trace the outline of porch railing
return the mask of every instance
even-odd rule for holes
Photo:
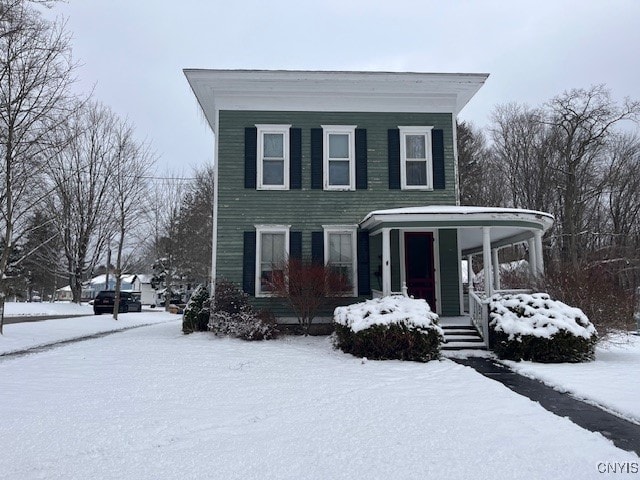
[[[483,292],[469,291],[469,312],[472,323],[480,333],[487,348],[489,348],[489,299],[486,298]]]
[[[391,290],[390,295],[402,295],[406,297],[408,297],[408,289],[406,283],[407,282],[403,282],[401,289],[401,291],[392,291]],[[385,294],[380,290],[372,289],[372,298],[382,298]]]

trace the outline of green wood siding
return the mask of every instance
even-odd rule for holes
[[[459,276],[459,264],[457,234],[457,230],[453,229],[442,229],[438,231],[439,251],[440,273],[440,286],[441,310],[443,316],[456,316],[460,315]]]
[[[311,253],[311,232],[322,230],[322,225],[343,224],[357,224],[371,210],[423,205],[454,205],[456,201],[451,114],[385,113],[220,111],[219,116],[218,146],[219,174],[218,242],[217,276],[242,284],[243,231],[253,231],[256,224],[291,225],[291,231],[303,231],[302,256],[309,259]],[[262,191],[245,188],[244,178],[245,128],[257,124],[288,124],[301,129],[302,155],[302,186],[301,190],[275,191]],[[429,125],[444,131],[446,188],[442,190],[426,191],[389,190],[388,179],[387,131],[400,125]],[[322,125],[356,125],[360,129],[366,129],[368,166],[367,171],[368,189],[353,191],[328,191],[311,189],[311,164],[310,131]],[[400,289],[399,270],[392,272],[394,289]],[[371,286],[376,289],[376,279],[372,275]],[[266,306],[269,300],[257,302]]]
[[[400,233],[397,229],[390,232],[390,251],[391,273],[391,290],[394,292],[400,292],[402,287],[401,277],[400,262],[405,260],[400,258]]]
[[[370,254],[370,283],[372,289],[382,291],[382,235],[370,236],[370,244],[369,248]]]

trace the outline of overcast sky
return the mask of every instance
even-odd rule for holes
[[[188,172],[190,167],[213,161],[213,137],[198,110],[197,104],[181,69],[186,68],[353,70],[490,73],[487,83],[461,113],[461,118],[482,126],[487,125],[494,105],[514,101],[538,105],[567,89],[606,83],[617,100],[627,96],[640,100],[640,0],[479,0],[317,0],[309,3],[302,0],[210,0],[69,0],[56,6],[52,13],[65,16],[73,39],[74,57],[80,62],[78,91],[94,91],[94,97],[134,123],[139,137],[149,140],[160,157],[158,169]]]

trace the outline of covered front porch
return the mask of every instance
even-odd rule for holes
[[[553,222],[553,217],[547,213],[521,209],[449,206],[424,206],[372,211],[360,223],[360,228],[369,233],[369,259],[372,296],[402,294],[425,299],[441,317],[455,317],[468,315],[486,342],[488,335],[488,319],[485,300],[502,288],[497,251],[508,246],[525,243],[531,276],[535,277],[544,274],[542,238]],[[472,260],[475,255],[481,255],[483,266],[483,291],[474,290]],[[468,309],[464,300],[462,259],[467,259],[468,271],[464,272],[469,280]]]

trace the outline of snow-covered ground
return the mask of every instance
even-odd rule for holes
[[[30,303],[24,302],[5,302],[5,316],[9,317],[32,316],[74,315],[88,315],[93,314],[92,306],[87,303],[80,305],[69,302],[34,302]]]
[[[0,354],[12,352],[62,341],[110,331],[124,329],[135,326],[175,320],[177,316],[160,310],[151,312],[119,314],[117,322],[109,315],[94,315],[79,317],[10,324],[3,325],[4,334],[0,338]]]
[[[596,361],[574,364],[544,364],[528,362],[518,362],[504,361],[508,366],[524,375],[536,378],[559,390],[569,392],[577,397],[602,406],[624,417],[640,423],[640,337],[631,335],[615,337],[611,342],[603,343],[596,348]]]
[[[639,456],[619,449],[599,434],[588,432],[472,370],[447,360],[430,362],[366,361],[333,350],[327,338],[286,337],[275,341],[250,343],[216,337],[207,333],[183,336],[179,320],[132,330],[22,357],[0,359],[0,479],[123,479],[188,479],[211,478],[238,479],[413,479],[462,479],[603,478],[598,471],[598,462],[639,462]]]

